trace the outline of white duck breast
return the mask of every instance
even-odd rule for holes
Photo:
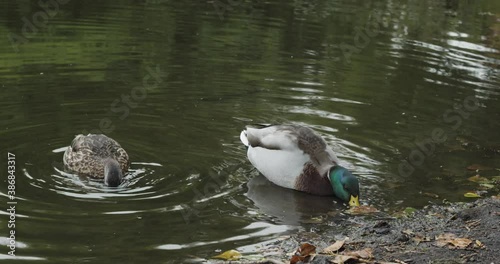
[[[275,150],[258,147],[253,147],[249,146],[247,154],[250,161],[254,167],[273,183],[286,188],[294,189],[295,187],[297,178],[301,175],[305,163],[309,160],[309,156],[302,152],[286,150]]]
[[[282,187],[315,193],[314,192],[325,194],[331,193],[331,187],[327,185],[325,189],[321,190],[310,190],[316,186],[315,182],[319,181],[323,182],[328,181],[325,177],[329,169],[338,162],[336,156],[323,139],[308,128],[299,126],[289,126],[281,125],[261,128],[248,128],[241,133],[240,137],[242,141],[248,148],[247,154],[250,161],[256,169],[272,182]],[[304,183],[311,182],[311,186],[304,186]]]

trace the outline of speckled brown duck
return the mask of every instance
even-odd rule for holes
[[[248,158],[255,168],[273,183],[283,187],[318,195],[333,195],[352,206],[359,206],[359,186],[358,179],[343,167],[338,165],[339,161],[331,148],[327,144],[325,140],[308,127],[295,125],[273,125],[254,128],[248,127],[240,133],[240,140],[248,147],[247,152]]]
[[[104,183],[108,186],[113,187],[120,185],[123,179],[124,175],[128,170],[130,163],[128,155],[118,142],[102,134],[90,134],[86,136],[81,134],[75,137],[71,144],[64,153],[63,161],[66,168],[76,173],[98,179],[104,179]]]

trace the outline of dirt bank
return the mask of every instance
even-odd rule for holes
[[[469,203],[456,203],[444,206],[428,206],[409,215],[398,219],[390,217],[385,218],[355,217],[344,223],[340,232],[338,227],[317,232],[302,232],[262,245],[263,255],[260,259],[245,260],[245,256],[236,261],[230,263],[289,263],[294,253],[296,263],[311,263],[315,264],[334,263],[406,263],[500,263],[500,197],[493,197]],[[338,241],[331,251],[325,254],[321,251]],[[209,263],[229,263],[229,262],[210,261]],[[302,252],[295,252],[302,246]],[[349,238],[341,243],[347,237]]]

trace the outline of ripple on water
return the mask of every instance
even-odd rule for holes
[[[284,225],[276,225],[264,222],[254,222],[241,229],[246,231],[250,230],[252,232],[242,235],[234,236],[219,240],[208,241],[200,242],[196,242],[185,244],[166,244],[157,246],[156,248],[162,250],[176,250],[204,246],[216,244],[221,244],[226,242],[230,242],[244,240],[257,237],[266,237],[277,234],[281,234],[298,228],[296,227]]]

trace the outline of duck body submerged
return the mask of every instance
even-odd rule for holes
[[[75,137],[71,144],[64,153],[63,160],[64,164],[67,169],[77,173],[83,175],[98,179],[103,179],[106,185],[114,187],[118,186],[123,181],[123,176],[128,170],[130,163],[128,155],[118,142],[102,134],[90,134],[86,136],[81,134]]]
[[[346,169],[338,165],[339,161],[332,149],[328,145],[324,139],[308,127],[295,125],[274,125],[256,128],[248,127],[240,133],[240,140],[248,147],[247,152],[248,159],[254,167],[273,183],[282,187],[319,195],[334,195],[351,205],[359,205],[359,184],[357,179]]]

